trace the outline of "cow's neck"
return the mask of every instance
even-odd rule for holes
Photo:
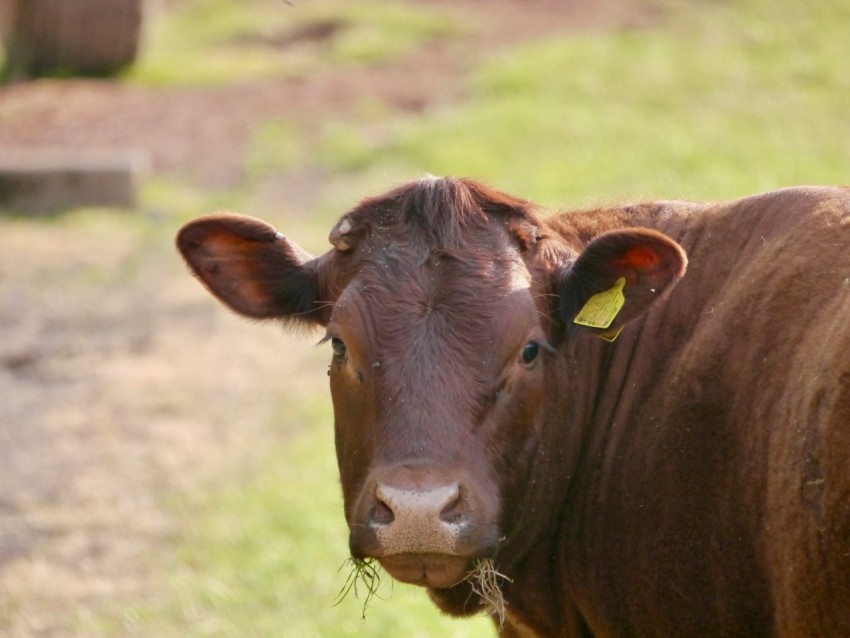
[[[506,622],[499,633],[501,637],[516,638],[535,638],[563,636],[577,638],[587,635],[584,621],[573,600],[567,584],[562,577],[562,555],[566,548],[561,545],[558,535],[551,534],[542,539],[536,550],[515,566],[511,572],[514,583],[522,583],[522,586],[507,585],[505,589],[506,605]]]
[[[605,477],[615,475],[618,441],[633,415],[641,408],[652,376],[646,370],[660,364],[670,352],[663,352],[653,335],[658,323],[657,318],[635,320],[613,345],[589,333],[573,332],[562,348],[561,368],[557,370],[548,397],[564,399],[551,402],[547,426],[549,449],[563,449],[565,458],[556,474],[550,474],[550,507],[556,511],[558,533],[536,539],[522,559],[513,565],[507,575],[527,586],[507,591],[509,628],[502,635],[578,636],[589,635],[582,613],[581,580],[589,567],[582,540],[582,520],[594,516],[595,497],[605,492]],[[663,202],[588,213],[570,213],[554,218],[551,226],[577,254],[602,229],[648,227],[663,231],[672,228],[693,208],[688,204]]]

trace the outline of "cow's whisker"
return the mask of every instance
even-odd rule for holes
[[[486,610],[494,619],[498,618],[499,628],[503,626],[505,619],[505,603],[499,580],[503,579],[512,582],[510,578],[496,570],[494,559],[486,558],[477,561],[473,569],[464,580],[470,583],[473,593],[477,594],[482,600]]]
[[[370,558],[365,559],[350,557],[343,562],[338,571],[341,571],[346,568],[350,569],[346,581],[340,590],[333,606],[340,604],[353,589],[355,597],[359,599],[358,580],[366,589],[362,610],[362,618],[365,619],[366,609],[372,597],[377,595],[381,580],[379,571],[374,559]]]

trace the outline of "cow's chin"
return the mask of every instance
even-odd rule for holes
[[[383,556],[378,559],[383,568],[395,579],[402,582],[426,587],[434,589],[446,589],[465,579],[470,570],[470,558],[452,555],[427,553],[423,554],[406,553]]]

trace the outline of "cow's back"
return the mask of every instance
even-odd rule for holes
[[[608,377],[599,391],[590,438],[567,511],[565,568],[573,577],[574,595],[592,627],[617,635],[625,628],[653,627],[653,635],[850,635],[850,191],[839,189],[790,189],[713,207],[666,203],[636,209],[637,222],[656,227],[678,240],[689,254],[689,271],[665,305],[629,331],[607,355]]]

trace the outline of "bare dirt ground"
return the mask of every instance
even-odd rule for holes
[[[220,309],[186,273],[161,233],[120,230],[133,219],[87,217],[72,223],[3,220],[0,237],[0,635],[11,637],[93,635],[99,631],[93,620],[105,609],[157,594],[159,558],[180,533],[168,495],[187,495],[241,466],[296,425],[288,424],[271,433],[264,425],[280,404],[279,385],[292,393],[314,391],[307,379],[321,374],[321,355],[304,342],[286,340],[275,326],[250,327]],[[0,88],[0,153],[20,148],[139,148],[151,154],[154,174],[213,188],[237,187],[243,179],[241,157],[253,130],[266,119],[295,114],[306,128],[323,117],[342,114],[363,95],[427,116],[429,110],[463,98],[469,72],[479,60],[521,40],[588,29],[632,28],[652,22],[658,15],[644,0],[427,0],[471,17],[481,26],[464,37],[436,41],[394,63],[352,71],[330,71],[309,78],[217,88],[157,89],[91,80],[39,81]],[[290,197],[310,209],[303,183],[286,182]],[[321,187],[323,176],[312,176],[311,188]],[[146,219],[147,228],[172,221]]]

